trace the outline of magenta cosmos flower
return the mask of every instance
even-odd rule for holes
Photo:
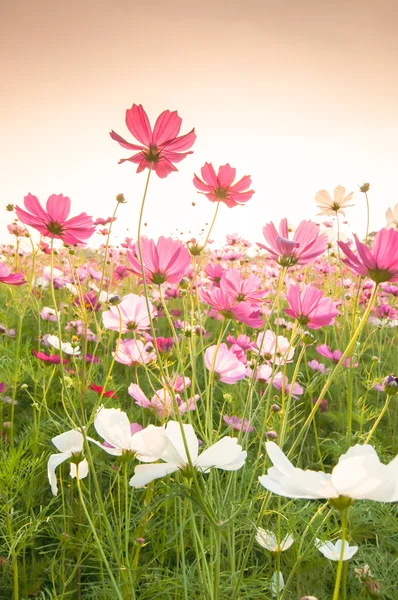
[[[20,221],[37,229],[42,235],[47,237],[61,239],[65,244],[82,246],[86,244],[86,240],[96,231],[91,217],[84,213],[67,220],[70,212],[71,202],[69,198],[62,195],[51,195],[48,199],[46,205],[46,210],[43,209],[37,197],[29,193],[24,199],[24,204],[27,212],[17,206],[15,210]]]
[[[286,297],[290,308],[285,309],[286,314],[298,320],[300,324],[312,329],[318,329],[324,326],[330,325],[334,323],[334,318],[340,313],[337,309],[337,304],[329,298],[323,296],[322,291],[311,285],[306,285],[302,291],[299,286],[293,285],[288,288]]]
[[[221,343],[217,351],[217,345],[209,346],[205,352],[205,365],[207,369],[215,374],[215,378],[226,384],[235,384],[240,380],[245,378],[246,374],[246,367],[236,356],[232,351],[230,351],[225,343]]]
[[[257,276],[251,273],[245,280],[238,269],[230,269],[222,274],[220,281],[220,288],[237,303],[245,301],[251,302],[254,305],[262,304],[263,300],[268,295],[268,290],[262,289],[262,284],[261,279]]]
[[[191,265],[191,257],[186,247],[179,241],[161,236],[156,244],[152,239],[141,238],[141,252],[145,276],[147,282],[159,285],[163,283],[178,283],[188,272]],[[127,257],[132,267],[132,272],[137,275],[142,275],[141,265],[139,259],[139,251],[138,244],[135,244],[135,253],[127,252]]]
[[[382,228],[377,234],[375,238],[372,251],[354,235],[358,255],[355,255],[346,243],[338,242],[346,257],[343,262],[351,268],[355,272],[360,275],[368,277],[378,284],[387,281],[398,281],[398,230]]]
[[[178,115],[177,111],[165,111],[157,118],[153,132],[147,115],[142,106],[134,104],[131,109],[126,110],[126,125],[133,137],[139,141],[140,145],[129,143],[114,131],[110,131],[111,138],[116,141],[124,148],[138,152],[129,158],[120,160],[119,164],[128,161],[138,164],[137,173],[149,168],[153,169],[160,178],[164,178],[172,172],[177,170],[173,163],[180,162],[193,151],[186,152],[196,140],[196,135],[193,128],[188,134],[178,137],[181,126],[182,120]]]
[[[250,176],[245,176],[233,185],[236,175],[236,169],[227,164],[219,167],[217,176],[211,163],[206,163],[201,169],[203,181],[195,174],[193,181],[196,188],[208,198],[211,202],[224,202],[228,207],[232,207],[246,203],[254,195],[254,190],[248,190],[252,182]]]
[[[25,282],[24,276],[22,272],[12,274],[10,269],[3,263],[0,263],[0,282],[10,285],[16,285],[18,286],[24,284]]]
[[[232,296],[227,294],[226,292],[219,288],[214,287],[209,290],[200,289],[199,294],[200,298],[204,303],[208,304],[221,315],[228,319],[234,319],[256,329],[262,327],[264,323],[261,317],[261,312],[258,307],[247,301],[237,302]]]
[[[289,239],[288,223],[286,217],[280,221],[279,231],[277,231],[273,223],[268,223],[263,229],[263,234],[268,246],[256,242],[259,247],[266,250],[277,260],[280,265],[288,267],[297,264],[303,265],[309,263],[322,254],[327,249],[328,239],[326,235],[319,235],[319,226],[313,222],[304,220],[299,225],[293,235],[293,240]]]

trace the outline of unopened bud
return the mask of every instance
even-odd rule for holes
[[[179,283],[179,285],[180,289],[184,289],[184,290],[188,289],[190,283],[188,278],[184,277],[184,279],[183,277]]]
[[[278,438],[278,434],[273,430],[271,430],[265,433],[266,437],[271,440],[276,440]]]
[[[381,587],[379,583],[374,580],[369,580],[366,584],[366,588],[370,597],[373,598],[377,598],[381,597]]]
[[[114,295],[109,298],[108,303],[113,306],[120,304],[121,300],[121,299],[118,295]]]
[[[360,191],[363,193],[364,193],[368,192],[370,188],[370,184],[369,183],[365,183],[361,186],[359,186]]]
[[[389,375],[384,381],[383,383],[384,387],[384,391],[387,395],[392,396],[397,394],[398,392],[398,377],[394,377],[393,375]]]
[[[314,343],[315,339],[315,338],[310,332],[306,331],[304,331],[301,335],[301,341],[306,345],[310,345]]]
[[[127,203],[126,198],[125,200],[124,194],[121,193],[116,196],[116,199],[118,203]]]
[[[14,210],[14,205],[10,203],[6,205],[6,211],[11,212]]]
[[[272,404],[271,408],[272,412],[276,412],[275,413],[280,411],[281,409],[281,407],[277,404]]]

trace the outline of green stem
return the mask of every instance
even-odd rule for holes
[[[390,402],[391,396],[387,394],[385,403],[377,419],[371,429],[365,441],[365,444],[368,444],[374,433],[377,428],[377,427],[388,408]]]
[[[337,569],[335,587],[334,589],[333,600],[339,600],[340,585],[343,567],[343,560],[346,540],[347,534],[347,509],[341,511],[341,516],[342,538],[342,545],[338,565]]]

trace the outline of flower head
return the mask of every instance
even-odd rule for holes
[[[144,268],[145,277],[147,282],[159,285],[163,283],[178,283],[189,271],[191,264],[191,257],[186,247],[179,241],[161,236],[156,244],[154,240],[143,238],[141,240],[141,255]],[[134,252],[127,252],[127,257],[132,268],[132,272],[142,277],[142,271],[139,256],[139,248],[137,243],[134,248]]]
[[[225,343],[221,343],[218,348],[214,345],[207,348],[205,352],[205,364],[207,369],[212,371],[221,382],[229,384],[235,384],[240,380],[245,378],[246,374],[246,367],[228,347]]]
[[[334,318],[340,313],[337,309],[337,304],[329,298],[323,296],[323,291],[311,285],[307,285],[301,290],[299,286],[291,285],[288,290],[286,296],[289,304],[289,308],[285,309],[286,314],[298,320],[301,325],[313,329],[318,329],[325,326],[334,324]]]
[[[217,176],[211,163],[205,163],[201,170],[203,181],[195,173],[193,181],[196,188],[208,198],[211,202],[223,202],[229,207],[233,207],[248,202],[254,193],[254,190],[248,190],[251,184],[251,180],[250,176],[245,176],[234,184],[236,173],[236,169],[227,164],[219,167]]]
[[[323,542],[317,538],[315,540],[316,546],[321,553],[328,559],[334,561],[339,561],[341,555],[343,543],[341,539],[338,540],[334,543],[330,541]],[[345,540],[342,560],[345,561],[351,559],[358,550],[358,546],[349,546],[348,542]]]
[[[118,331],[125,333],[132,330],[137,331],[144,330],[148,328],[150,324],[145,297],[131,293],[123,297],[122,301],[116,306],[111,306],[110,310],[104,312],[102,315],[104,326],[108,329]],[[148,301],[152,316],[156,316],[156,311],[149,300]]]
[[[4,263],[0,263],[0,282],[10,285],[15,285],[17,286],[22,285],[26,282],[24,276],[22,272],[12,274],[10,269]]]
[[[81,432],[77,430],[72,430],[56,436],[52,440],[53,443],[60,452],[60,454],[54,454],[49,457],[47,469],[48,477],[53,495],[57,495],[57,481],[55,471],[57,466],[69,459],[71,460],[70,467],[70,477],[75,478],[78,472],[79,479],[85,478],[88,474],[88,463],[83,457],[83,450],[84,438]]]
[[[319,208],[321,209],[320,215],[331,215],[340,213],[344,216],[345,214],[343,209],[353,206],[353,204],[348,204],[353,197],[353,192],[346,194],[346,189],[340,185],[334,189],[334,195],[333,199],[326,190],[321,190],[316,194],[315,199]]]
[[[302,221],[297,228],[293,235],[293,239],[289,240],[289,232],[287,219],[285,218],[280,222],[279,231],[277,231],[273,223],[268,223],[263,229],[263,234],[268,245],[256,242],[258,246],[266,250],[283,266],[291,266],[295,264],[307,264],[311,262],[326,250],[328,242],[327,236],[323,234],[319,236],[319,226],[311,221]]]
[[[394,229],[398,231],[398,203],[393,207],[395,208],[389,208],[386,212],[386,228],[389,229]]]
[[[338,242],[346,257],[343,262],[349,266],[353,271],[362,276],[368,277],[378,284],[387,281],[398,281],[398,230],[383,228],[377,233],[371,250],[354,235],[358,255],[355,255],[346,243]]]
[[[48,199],[46,205],[46,210],[43,209],[37,197],[29,193],[24,199],[24,204],[27,211],[17,207],[15,209],[18,217],[22,223],[32,226],[40,232],[43,236],[60,239],[66,244],[70,245],[85,246],[87,240],[96,231],[91,217],[84,213],[79,214],[79,215],[68,220],[71,204],[70,199],[62,194],[58,195],[53,194]]]
[[[255,538],[258,543],[264,548],[272,552],[282,552],[288,550],[294,542],[293,537],[288,533],[282,540],[278,542],[277,537],[271,531],[265,530],[258,526],[257,531]]]
[[[152,168],[160,178],[164,178],[172,172],[177,170],[174,164],[182,160],[193,151],[185,152],[195,143],[196,135],[193,128],[188,134],[177,137],[180,131],[182,120],[178,115],[177,111],[166,110],[159,115],[152,131],[148,117],[142,106],[134,104],[131,109],[126,110],[126,125],[133,137],[138,140],[139,145],[128,142],[112,130],[110,134],[111,138],[116,141],[124,148],[138,152],[129,158],[120,160],[119,164],[128,161],[138,164],[137,173],[142,171],[146,168]]]
[[[238,470],[243,466],[247,454],[237,442],[237,439],[226,436],[208,448],[198,456],[199,443],[192,425],[183,423],[182,427],[177,421],[169,421],[164,429],[159,427],[151,442],[157,447],[163,439],[169,442],[161,455],[162,463],[139,465],[135,468],[135,473],[130,482],[131,487],[142,487],[153,480],[175,472],[179,470],[188,474],[191,462],[193,467],[203,473],[207,473],[213,468],[231,471]],[[186,445],[182,434],[181,427],[183,428]],[[145,435],[145,428],[140,434]]]

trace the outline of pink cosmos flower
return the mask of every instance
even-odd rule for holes
[[[32,354],[41,361],[47,364],[59,364],[61,363],[61,359],[59,355],[49,355],[41,351],[39,352],[35,349],[33,349]],[[67,359],[62,359],[62,363],[65,364],[68,362]]]
[[[239,334],[236,338],[232,335],[228,335],[226,339],[227,342],[232,345],[237,345],[244,350],[251,350],[255,348],[256,344],[250,340],[250,337],[244,334]]]
[[[223,421],[234,430],[246,432],[251,432],[254,430],[254,426],[250,426],[248,419],[245,419],[244,421],[240,418],[236,416],[232,416],[224,415],[223,417]]]
[[[219,167],[217,176],[211,163],[206,163],[201,169],[203,181],[195,174],[193,181],[196,188],[208,198],[211,202],[224,202],[228,207],[232,207],[246,203],[254,195],[254,190],[248,190],[252,182],[250,176],[245,176],[233,185],[236,175],[236,169],[227,164]]]
[[[136,384],[132,383],[128,389],[128,394],[135,400],[137,405],[152,410],[158,414],[162,419],[175,414],[173,397],[171,395],[169,391],[163,388],[155,392],[150,401],[140,387]],[[175,393],[175,401],[177,402],[179,414],[183,414],[189,410],[190,411],[196,410],[196,402],[200,397],[198,394],[190,398],[185,403],[178,393]]]
[[[325,344],[321,344],[316,349],[319,354],[331,360],[336,364],[339,362],[343,354],[344,353],[337,349],[333,351]],[[350,359],[351,358],[347,357],[342,364],[348,368],[350,367]],[[352,366],[356,367],[359,365],[356,363]]]
[[[92,217],[83,212],[77,216],[67,220],[70,212],[71,202],[69,198],[62,195],[51,195],[47,201],[46,206],[46,210],[43,209],[37,197],[29,193],[24,199],[24,205],[28,212],[23,210],[17,206],[15,209],[18,217],[22,223],[32,226],[36,229],[44,236],[52,238],[61,239],[66,244],[70,245],[85,246],[87,239],[91,237],[95,230]]]
[[[103,226],[112,223],[116,220],[116,217],[109,217],[105,219],[101,218],[97,218],[94,222],[94,225],[97,226]]]
[[[218,350],[216,345],[208,347],[205,352],[205,365],[207,369],[212,371],[221,382],[229,384],[235,384],[240,380],[245,378],[246,374],[246,369],[244,364],[236,357],[234,353],[230,351],[225,343],[220,343]]]
[[[295,349],[290,345],[289,341],[286,337],[279,335],[278,337],[272,330],[267,330],[264,332],[260,332],[257,337],[256,344],[256,352],[260,354],[266,361],[274,362],[276,364],[280,364],[292,362]]]
[[[219,287],[220,282],[222,276],[224,272],[224,268],[219,264],[214,264],[208,263],[205,268],[205,273],[208,278],[209,278],[216,287]]]
[[[245,280],[238,269],[231,269],[224,272],[220,281],[220,288],[237,303],[245,301],[251,302],[253,305],[261,304],[264,298],[267,294],[269,290],[262,289],[262,284],[261,279],[257,276],[251,273]]]
[[[23,285],[25,282],[24,276],[22,272],[16,273],[17,274],[12,274],[10,269],[4,263],[0,263],[0,282],[10,285],[17,285],[15,286]]]
[[[148,344],[144,344],[141,340],[128,339],[121,341],[116,352],[111,353],[117,362],[130,366],[137,366],[147,364],[156,358],[155,352],[149,350]]]
[[[304,393],[304,389],[296,381],[292,387],[289,383],[288,377],[283,375],[280,371],[275,376],[272,382],[273,386],[280,391],[284,388],[286,394],[292,393],[292,397],[297,400],[299,396]]]
[[[144,266],[144,271],[147,282],[159,285],[166,282],[171,283],[178,283],[188,272],[191,265],[191,257],[186,247],[179,241],[161,236],[156,244],[153,239],[141,238],[141,249],[142,259]],[[139,259],[139,253],[138,244],[135,244],[134,253],[127,251],[127,257],[132,267],[131,271],[137,275],[142,276],[142,271]]]
[[[145,297],[130,293],[123,298],[119,305],[113,306],[102,314],[103,321],[105,328],[123,333],[133,330],[144,330],[148,328],[150,324]],[[156,316],[156,311],[151,302],[148,300],[152,316]]]
[[[322,291],[311,285],[305,285],[302,291],[299,286],[293,285],[289,287],[286,295],[290,308],[285,309],[286,314],[298,320],[301,325],[313,329],[318,329],[321,327],[333,324],[336,316],[340,314],[336,307],[338,305],[329,298],[323,296]]]
[[[142,106],[134,104],[131,109],[126,110],[126,125],[133,137],[139,141],[140,145],[129,143],[114,131],[110,131],[111,138],[116,141],[124,148],[138,152],[129,158],[120,160],[118,164],[128,161],[138,164],[137,173],[142,171],[146,168],[152,168],[160,178],[164,178],[172,172],[177,170],[173,163],[181,162],[191,151],[182,153],[192,146],[196,139],[194,128],[187,134],[177,137],[180,131],[182,120],[178,115],[177,111],[165,111],[157,118],[153,132],[147,115]]]
[[[258,246],[266,250],[283,266],[291,266],[295,264],[308,264],[323,253],[326,249],[328,244],[328,237],[324,234],[319,236],[319,226],[313,222],[304,220],[299,225],[293,235],[293,240],[289,239],[288,223],[286,218],[281,220],[278,232],[272,222],[267,224],[263,229],[263,234],[267,242],[268,246],[262,244],[257,242]]]
[[[387,281],[398,281],[398,230],[382,228],[377,234],[371,250],[354,235],[358,255],[355,255],[346,243],[338,242],[346,257],[343,262],[351,268],[355,272],[360,275],[368,277],[378,284]]]
[[[259,310],[249,302],[242,302],[236,303],[236,301],[224,291],[218,288],[214,288],[210,290],[199,289],[199,295],[202,301],[210,305],[221,315],[226,318],[235,319],[240,322],[244,323],[253,328],[260,328],[263,324],[263,320],[260,318],[261,314]]]
[[[308,366],[313,370],[321,372],[319,373],[324,373],[326,372],[326,368],[324,364],[320,363],[317,360],[313,359],[315,360],[308,361]]]

